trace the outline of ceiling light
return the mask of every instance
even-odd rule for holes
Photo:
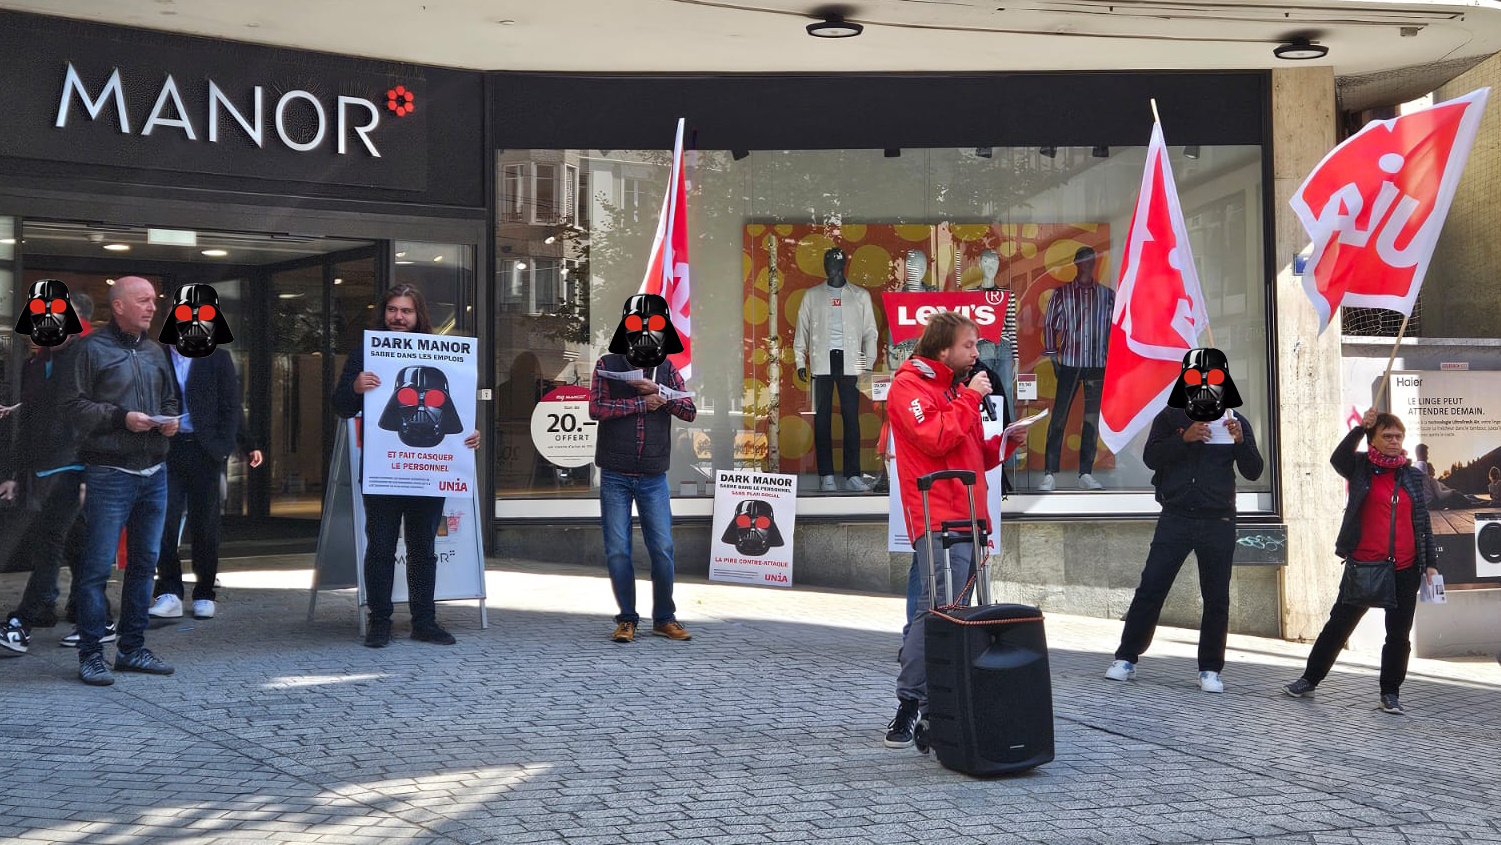
[[[551,245],[557,241],[557,237],[554,235],[550,235],[544,240],[544,244]]]
[[[367,304],[367,310],[373,310],[375,305],[371,304]]]
[[[441,255],[437,255],[439,256],[435,256],[432,260],[435,262],[442,262],[443,260],[443,256]]]
[[[395,262],[398,265],[410,265],[414,263],[413,261],[409,260],[399,260]]]
[[[1307,37],[1296,37],[1273,49],[1274,54],[1277,58],[1285,60],[1311,60],[1325,57],[1329,51],[1327,47],[1320,44],[1313,44]]]
[[[115,285],[116,281],[115,279],[106,279],[106,284],[110,286],[111,286]]]
[[[401,252],[396,252],[395,255],[397,258],[401,258],[405,257],[406,253],[405,251],[399,251]]]
[[[473,308],[473,306],[471,305],[467,305],[466,308],[466,312],[472,312]]]
[[[344,282],[342,278],[336,278],[332,281],[334,285],[340,285]]]
[[[7,238],[3,239],[0,239],[0,245],[14,245],[17,241],[13,238]]]
[[[212,249],[206,249],[201,251],[201,254],[208,257],[224,257],[228,255],[228,251],[223,249],[214,248]]]
[[[527,264],[523,261],[518,261],[515,266],[517,270],[523,270],[523,271],[527,269]]]
[[[1059,149],[1055,146],[1045,146],[1040,148],[1039,149],[1039,154],[1044,157],[1051,159],[1056,158]]]
[[[304,295],[300,293],[281,293],[283,294],[278,294],[278,298],[286,300],[287,299],[291,299],[302,298]]]
[[[110,244],[106,244],[103,248],[108,251],[118,252],[129,251],[131,247],[129,245],[118,243],[112,243]]]
[[[827,14],[823,19],[807,25],[806,30],[809,35],[820,38],[834,39],[856,37],[864,31],[861,24],[847,21],[839,14]]]
[[[1186,158],[1192,160],[1196,160],[1200,158],[1200,147],[1197,145],[1190,145],[1184,147],[1183,153]]]
[[[1097,146],[1099,145],[1093,147],[1091,153],[1093,157],[1100,158],[1108,158],[1110,154],[1108,146]]]

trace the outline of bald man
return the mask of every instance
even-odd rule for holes
[[[174,669],[146,649],[144,639],[164,521],[167,492],[165,461],[170,438],[177,433],[180,410],[173,368],[159,344],[152,342],[149,332],[159,299],[155,285],[147,279],[131,276],[118,279],[110,292],[111,322],[81,341],[72,385],[61,405],[73,420],[79,437],[78,457],[84,465],[86,541],[74,595],[79,633],[79,676],[87,685],[111,685],[115,679],[103,657],[102,639],[107,629],[105,590],[122,530],[127,533],[128,557],[123,582],[115,670],[168,676]]]

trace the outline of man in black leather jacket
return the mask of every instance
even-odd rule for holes
[[[128,559],[123,581],[116,670],[169,675],[173,669],[145,648],[144,638],[164,520],[167,478],[164,461],[170,438],[177,433],[180,410],[172,370],[161,347],[148,337],[158,295],[153,283],[141,277],[118,278],[110,293],[111,323],[82,341],[77,357],[73,389],[66,391],[61,404],[76,426],[87,494],[84,507],[88,536],[75,595],[79,628],[80,678],[90,685],[112,685],[114,678],[104,661],[100,639],[106,632],[105,587],[122,529],[127,533]]]

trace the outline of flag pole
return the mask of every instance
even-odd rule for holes
[[[1149,100],[1155,123],[1160,126],[1161,122],[1160,116],[1155,98]],[[1209,347],[1216,347],[1211,326],[1206,319],[1205,330],[1208,335]]]
[[[1411,315],[1405,315],[1391,353],[1380,385],[1372,407],[1379,407],[1386,392],[1395,358],[1409,321]]]

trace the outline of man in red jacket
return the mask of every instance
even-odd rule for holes
[[[932,315],[912,356],[897,370],[888,397],[889,416],[896,443],[895,451],[908,536],[912,538],[922,576],[918,608],[931,606],[927,533],[940,530],[943,520],[969,520],[969,494],[958,480],[940,480],[929,492],[932,523],[925,525],[922,499],[916,484],[918,477],[941,470],[960,469],[975,471],[974,502],[978,520],[988,520],[986,470],[997,466],[1020,443],[1021,431],[1007,446],[1003,457],[1001,437],[984,438],[980,405],[993,388],[986,372],[970,375],[978,359],[978,328],[970,319],[951,311]],[[919,612],[904,637],[897,688],[899,708],[888,729],[885,744],[894,748],[911,747],[916,727],[926,711],[925,616]],[[962,589],[971,576],[973,545],[956,545],[949,552],[955,590]],[[935,553],[942,548],[935,540]]]

